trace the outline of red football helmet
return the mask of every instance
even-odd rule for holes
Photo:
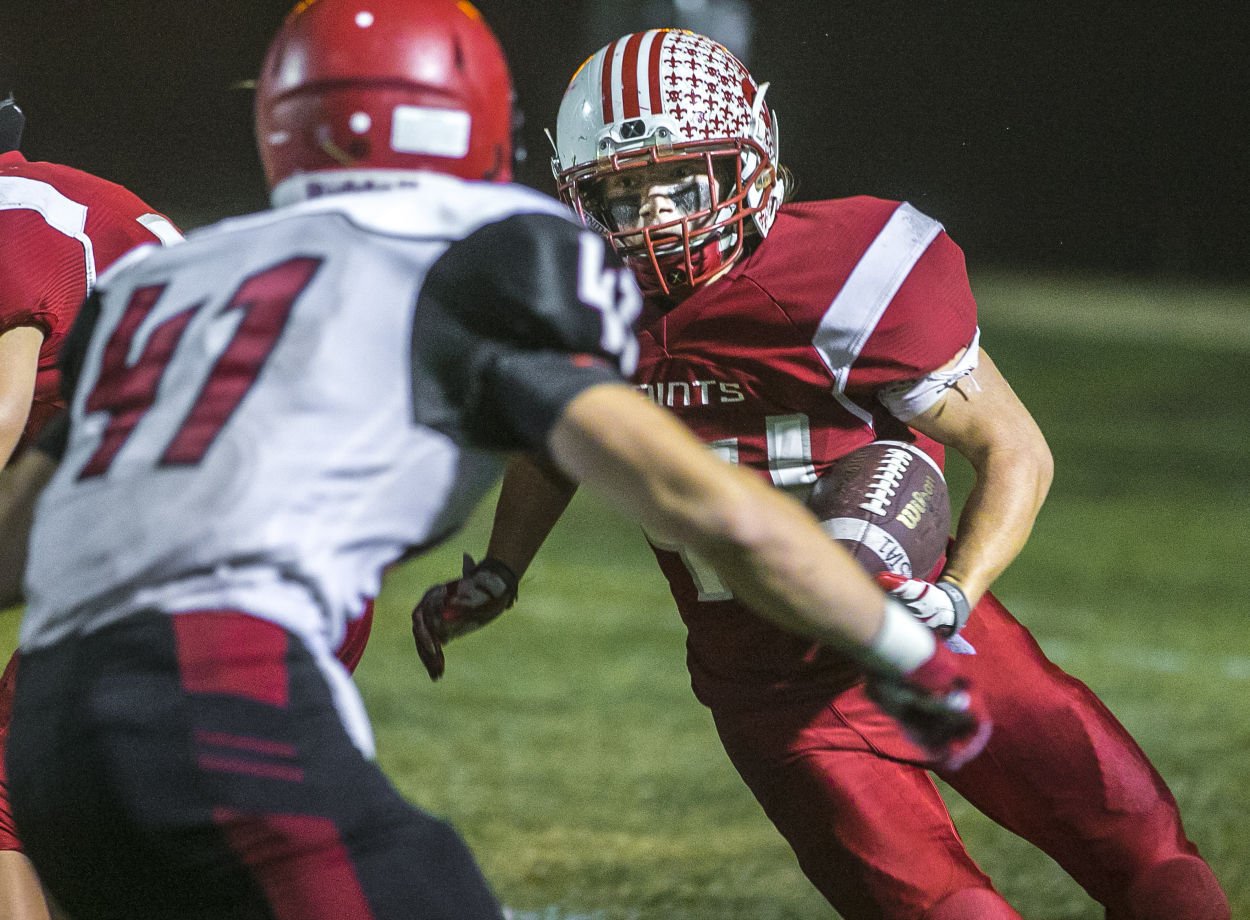
[[[473,180],[510,181],[512,174],[512,81],[502,49],[477,9],[466,0],[301,0],[290,13],[271,44],[258,81],[255,116],[258,147],[270,188],[300,174],[336,170],[429,170]]]
[[[776,116],[764,102],[768,84],[758,85],[747,70],[725,47],[702,35],[682,30],[659,29],[629,34],[597,51],[572,77],[558,112],[553,167],[560,195],[590,225],[603,232],[635,271],[644,291],[666,294],[686,292],[717,276],[742,256],[749,221],[759,236],[767,236],[784,196],[784,179],[777,169],[778,139]],[[643,227],[625,225],[609,197],[614,183],[627,182],[643,170],[680,176],[694,173],[701,177],[697,185],[679,191],[686,205],[678,219]]]

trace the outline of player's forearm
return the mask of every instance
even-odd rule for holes
[[[971,463],[976,473],[975,485],[961,512],[954,542],[943,577],[957,583],[973,605],[1023,549],[1052,479],[1053,461],[1041,429],[983,348],[979,353],[979,363],[970,380],[958,382],[932,407],[907,423],[959,453]]]
[[[976,471],[976,482],[964,505],[943,577],[956,582],[974,605],[1018,555],[1026,544],[1051,483],[1053,466],[1050,453],[1040,435],[1021,444],[988,448],[983,455],[970,457]]]
[[[530,455],[516,455],[509,461],[496,508],[487,554],[507,565],[518,578],[526,571],[543,543],[565,510],[576,490],[576,484],[550,465]]]

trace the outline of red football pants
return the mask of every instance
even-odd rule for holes
[[[1214,877],[1184,833],[1175,800],[1143,752],[1100,700],[1086,687],[1050,662],[1030,635],[995,598],[986,595],[962,634],[978,652],[964,660],[992,715],[995,730],[985,752],[961,770],[942,777],[987,816],[1045,851],[1107,909],[1108,920],[1227,920],[1230,908]],[[804,873],[847,920],[934,920],[945,917],[1016,917],[964,849],[934,782],[918,764],[919,752],[856,686],[825,703],[798,703],[759,711],[713,710],[717,728],[732,762],[797,855]]]
[[[0,679],[0,851],[23,850],[12,816],[9,798],[5,760],[19,656],[15,653],[8,662]],[[374,612],[374,605],[371,599],[366,605],[365,613],[358,619],[349,622],[343,643],[337,654],[340,661],[353,673],[363,655],[372,627]]]

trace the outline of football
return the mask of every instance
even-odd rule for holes
[[[949,496],[945,480],[936,463],[918,447],[901,441],[875,441],[838,460],[818,479],[808,500],[809,509],[819,518],[825,531],[844,546],[869,573],[888,571],[911,577],[925,578],[941,558],[949,536],[951,520]]]

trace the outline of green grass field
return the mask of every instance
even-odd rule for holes
[[[382,766],[413,801],[454,821],[475,849],[501,898],[524,920],[711,920],[763,920],[835,916],[807,882],[718,747],[709,716],[691,697],[684,666],[683,629],[637,529],[582,495],[522,582],[520,603],[497,624],[449,648],[447,678],[430,685],[411,647],[407,611],[426,585],[456,572],[460,550],[481,551],[489,509],[481,510],[465,534],[437,553],[394,572],[380,601],[378,625],[358,676],[375,724]],[[1250,331],[1250,292],[1095,283],[1027,282],[997,277],[976,284],[983,309],[985,346],[1038,417],[1057,458],[1057,481],[1029,546],[997,590],[1056,660],[1091,685],[1134,733],[1175,790],[1190,832],[1230,892],[1234,917],[1250,917],[1250,608],[1243,579],[1250,508]],[[1102,913],[1053,863],[952,797],[952,807],[968,845],[1008,898],[1031,920],[1092,920]],[[966,490],[966,470],[951,470],[952,490]]]

